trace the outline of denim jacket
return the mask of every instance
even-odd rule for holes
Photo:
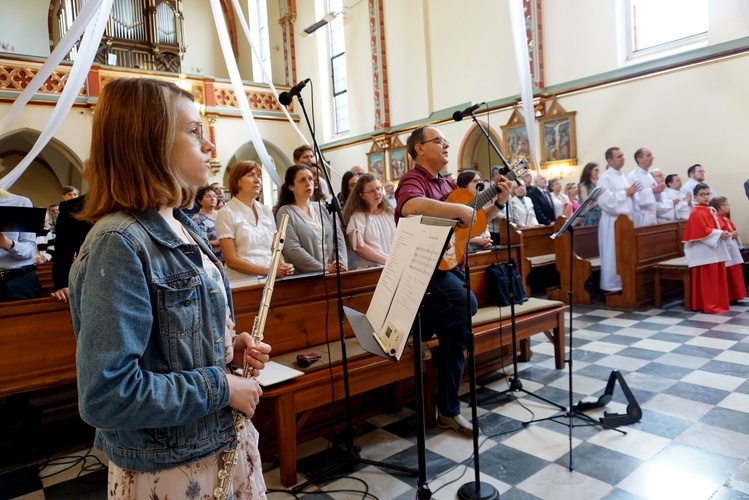
[[[195,224],[178,210],[174,214],[199,245],[185,244],[156,210],[138,213],[117,212],[107,215],[96,223],[82,247],[70,273],[70,299],[77,349],[79,407],[82,419],[96,428],[95,446],[100,449],[117,465],[127,470],[148,472],[169,468],[205,457],[227,448],[236,437],[231,410],[228,406],[229,391],[224,368],[226,301],[219,287],[225,287],[231,310],[231,292],[224,272],[224,284],[209,279],[202,267],[201,251],[215,261],[209,246]]]

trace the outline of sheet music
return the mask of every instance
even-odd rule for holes
[[[446,242],[456,222],[447,220],[423,217],[411,217],[400,219],[394,242],[366,315],[381,345],[396,342],[391,346],[397,359],[401,356],[406,340],[428,285],[437,266]]]

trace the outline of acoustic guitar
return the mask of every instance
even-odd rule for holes
[[[495,199],[499,190],[495,184],[480,192],[475,196],[465,188],[456,188],[445,201],[451,203],[456,203],[471,206],[475,211],[474,223],[471,227],[459,225],[455,227],[453,234],[438,269],[448,271],[455,268],[462,260],[466,250],[468,242],[471,238],[481,235],[487,227],[487,216],[483,207]],[[509,170],[503,174],[505,178],[511,181],[516,181],[529,170],[527,159],[523,158],[511,166]]]

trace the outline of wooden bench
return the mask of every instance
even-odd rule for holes
[[[594,271],[600,270],[600,262],[598,242],[598,225],[593,226],[582,226],[574,228],[574,248],[570,249],[570,236],[568,232],[558,236],[554,241],[554,246],[556,258],[556,268],[560,275],[560,287],[548,290],[547,295],[549,299],[558,300],[569,304],[570,281],[572,285],[574,304],[588,305],[592,303],[591,293],[585,285]],[[553,230],[557,231],[563,226],[564,219],[557,219]],[[570,280],[570,260],[572,256],[572,279]]]
[[[75,352],[76,348],[69,305],[49,297],[37,299],[0,303],[0,384],[0,397],[72,383],[76,382]]]
[[[634,227],[633,221],[625,215],[620,215],[615,223],[616,253],[616,269],[622,280],[622,291],[618,294],[610,294],[606,296],[607,307],[624,309],[635,309],[653,305],[655,298],[655,266],[662,261],[683,256],[682,236],[686,221],[670,222],[638,227]]]
[[[668,280],[681,282],[683,286],[684,305],[686,311],[692,311],[691,302],[691,271],[687,264],[685,256],[659,262],[654,268],[655,272],[654,282],[655,288],[655,305],[658,309],[662,306],[663,300],[664,290],[662,282]]]
[[[482,254],[477,254],[477,258],[471,262],[471,287],[477,299],[479,308],[472,321],[474,334],[476,338],[475,350],[477,355],[493,351],[498,355],[500,348],[511,343],[510,333],[511,322],[509,306],[500,308],[491,301],[490,284],[486,271],[490,265],[496,263],[496,258],[489,252]],[[531,297],[523,305],[515,305],[516,325],[516,335],[519,341],[518,352],[520,361],[529,361],[531,356],[530,337],[538,333],[544,333],[554,345],[555,353],[555,365],[558,370],[564,368],[564,312],[567,308],[560,301],[539,299]],[[433,339],[430,343],[437,342]]]
[[[326,356],[329,342],[333,354],[340,344],[336,302],[335,276],[306,278],[292,282],[279,281],[276,285],[264,337],[273,347],[273,359],[297,367],[294,362],[297,353],[312,352]],[[282,484],[290,486],[296,483],[296,457],[297,435],[314,411],[344,398],[342,364],[324,364],[300,377],[268,388],[261,397],[270,403],[271,417],[276,434]],[[482,308],[474,319],[477,355],[488,355],[488,360],[494,360],[502,349],[511,344],[509,308],[499,309],[488,304],[486,268],[497,261],[504,262],[506,253],[500,249],[498,254],[492,251],[478,252],[469,256],[471,267],[471,284]],[[519,360],[530,359],[530,336],[543,331],[554,342],[557,368],[564,367],[564,304],[533,299],[529,303],[517,307],[516,334],[519,341]],[[398,363],[359,350],[354,357],[349,354],[349,391],[352,396],[390,384],[413,379],[413,358],[407,350]],[[341,276],[344,305],[363,312],[367,309],[380,274],[379,268],[345,273]],[[262,285],[233,290],[238,326],[246,330],[256,314]],[[433,409],[434,379],[431,360],[424,362],[425,378],[425,408]],[[435,413],[427,411],[427,425],[434,425]],[[345,321],[345,335],[350,338],[354,335]],[[520,247],[512,247],[513,256],[518,260]],[[356,349],[358,345],[352,339],[346,343]],[[438,342],[433,339],[427,344],[433,348]],[[299,297],[300,288],[304,290],[304,298]],[[330,334],[325,335],[326,323]],[[324,314],[329,303],[329,314]],[[501,329],[505,335],[496,335]],[[490,361],[486,365],[496,366]]]
[[[36,273],[39,279],[42,288],[41,297],[49,297],[51,293],[55,291],[54,286],[52,275],[52,262],[46,262],[41,264],[37,264]]]
[[[0,355],[4,360],[0,367],[0,397],[75,382],[75,343],[68,305],[51,298],[0,304]],[[265,330],[265,340],[273,346],[273,360],[282,360],[285,355],[292,364],[297,352],[310,352],[329,343],[333,352],[340,343],[336,299],[337,290],[334,276],[315,276],[291,280],[280,280],[276,284]],[[275,428],[282,483],[287,486],[296,483],[296,456],[297,434],[315,410],[343,399],[343,371],[340,363],[328,365],[292,380],[267,388],[256,417]],[[474,319],[477,357],[482,354],[488,360],[478,367],[479,371],[497,363],[498,354],[511,344],[509,309],[489,305],[485,269],[494,262],[504,262],[505,252],[479,252],[470,256],[472,284],[482,308]],[[413,365],[411,353],[406,350],[399,364],[365,352],[356,352],[358,344],[350,338],[348,371],[351,396],[390,386],[398,399],[398,384],[413,381]],[[530,302],[516,308],[519,359],[526,360],[530,357],[530,336],[543,332],[554,342],[557,368],[562,368],[564,363],[564,305],[532,298]],[[379,278],[380,268],[344,273],[341,277],[344,304],[359,311],[366,311]],[[233,291],[238,330],[250,330],[262,295],[262,284]],[[429,408],[433,408],[434,381],[431,360],[427,360],[422,367],[425,371],[425,399]],[[520,247],[512,247],[512,256],[518,260]],[[353,335],[346,321],[344,330],[347,338]],[[427,415],[433,424],[435,417],[430,410]]]

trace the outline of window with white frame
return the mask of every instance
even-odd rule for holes
[[[336,134],[347,132],[349,128],[349,112],[347,88],[345,49],[343,15],[337,15],[329,24],[329,49],[331,65],[334,129]],[[340,14],[343,10],[343,0],[326,0],[326,12]]]
[[[253,80],[257,82],[270,83],[268,78],[272,78],[271,71],[270,48],[267,7],[267,0],[254,0],[253,13],[250,17],[250,28],[253,45],[259,57],[259,59],[253,54],[252,60],[253,64]],[[265,68],[265,73],[261,70]]]
[[[708,0],[627,0],[628,38],[628,52],[630,56],[648,53],[668,49],[702,40],[708,32]]]

